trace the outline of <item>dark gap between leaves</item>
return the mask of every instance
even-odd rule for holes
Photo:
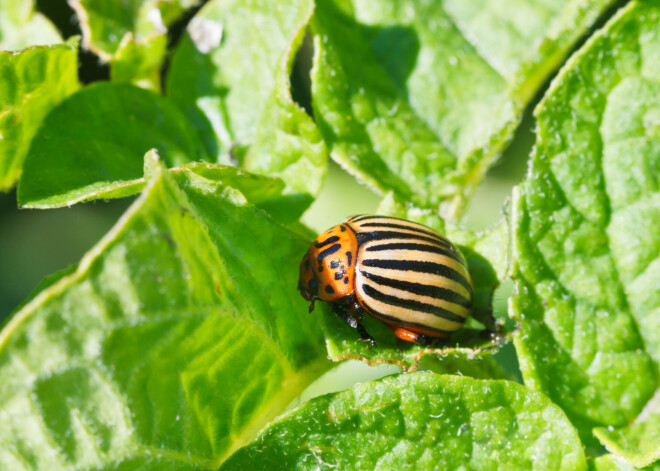
[[[314,118],[311,93],[311,73],[314,51],[313,41],[308,29],[306,30],[304,38],[300,47],[296,53],[290,77],[292,99],[299,106],[310,116]]]
[[[534,130],[536,123],[533,115],[533,111],[546,93],[551,83],[566,63],[586,42],[595,32],[599,30],[615,15],[617,11],[628,3],[628,0],[618,0],[602,14],[587,32],[580,37],[558,65],[539,88],[534,97],[528,104],[525,109],[521,123],[516,130],[513,138],[509,144],[504,150],[501,157],[495,165],[489,169],[489,173],[497,176],[508,175],[512,172],[519,171],[521,163],[519,158],[515,158],[518,152],[528,146],[531,153],[535,140],[535,134]],[[527,134],[528,129],[532,131],[533,137],[531,144],[527,143],[529,137]],[[525,173],[521,173],[520,177],[521,181]]]
[[[37,10],[46,16],[49,20],[53,22],[65,39],[75,35],[82,36],[77,16],[66,0],[37,0],[36,4]],[[110,69],[109,65],[102,62],[97,55],[92,52],[80,47],[78,55],[79,71],[79,78],[82,83],[86,85],[93,82],[100,81],[107,81],[110,77]]]
[[[579,50],[594,33],[600,29],[616,14],[619,9],[627,4],[629,0],[619,0],[609,7],[587,32],[579,39],[553,71],[539,88],[524,110],[522,119],[513,136],[498,159],[489,169],[479,186],[480,188],[488,177],[492,177],[501,181],[506,179],[513,182],[512,187],[522,182],[527,170],[536,139],[536,122],[534,116],[534,110],[549,89],[551,83],[575,52]],[[502,203],[502,209],[506,206],[508,195]]]

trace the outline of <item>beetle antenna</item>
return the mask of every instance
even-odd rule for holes
[[[314,309],[315,299],[317,298],[312,297],[308,312],[311,313]]]

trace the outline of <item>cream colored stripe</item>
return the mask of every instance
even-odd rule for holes
[[[357,292],[367,307],[371,308],[375,311],[384,315],[401,321],[446,331],[454,331],[460,329],[464,323],[451,321],[437,316],[433,314],[421,312],[384,303],[373,298],[365,293],[363,287],[365,283],[356,284]],[[375,289],[379,289],[377,286],[367,283]]]
[[[381,285],[374,281],[366,278],[360,274],[360,283],[366,283],[381,292],[388,295],[394,296],[401,299],[410,300],[419,302],[442,308],[462,317],[467,318],[470,311],[469,309],[449,301],[428,296],[415,294],[408,291]]]
[[[452,258],[448,256],[426,251],[403,249],[397,249],[393,250],[387,250],[368,252],[366,250],[362,251],[361,260],[375,259],[384,260],[405,260],[437,263],[443,265],[448,266],[461,273],[463,265]]]
[[[396,232],[402,234],[407,234],[425,237],[432,239],[435,237],[441,238],[438,244],[442,246],[442,241],[449,246],[449,242],[443,237],[436,233],[433,235],[413,230],[415,226],[406,225],[407,227],[398,227],[376,226],[363,226],[362,222],[358,223],[352,223],[357,231],[366,233],[371,232]],[[391,221],[390,224],[394,224],[401,225],[398,221]],[[372,221],[364,221],[364,223],[372,223]],[[418,229],[428,230],[428,229],[421,227]],[[406,239],[409,243],[414,240]],[[384,239],[390,241],[393,239]],[[410,229],[406,228],[410,227]]]
[[[464,265],[458,262],[452,258],[447,256],[430,252],[403,249],[378,251],[374,252],[367,252],[365,247],[361,247],[359,261],[370,260],[404,260],[436,263],[453,269],[462,275],[464,278],[469,279],[469,275]]]
[[[405,281],[417,283],[428,284],[450,290],[456,292],[467,299],[471,298],[469,291],[461,284],[448,278],[436,274],[413,271],[395,270],[383,268],[369,267],[364,267],[358,266],[356,269],[356,279],[365,277],[360,272],[360,270],[384,277]]]
[[[397,237],[398,238],[384,239],[380,239],[369,241],[367,245],[370,247],[372,246],[376,246],[392,244],[418,244],[430,247],[438,247],[444,250],[448,250],[448,248],[434,241],[414,239],[409,238]]]
[[[398,219],[376,218],[371,219],[367,219],[354,223],[357,226],[361,226],[368,223],[371,224],[395,224],[408,227],[430,232],[440,237],[445,238],[441,234],[434,230],[430,228],[414,222],[405,220]],[[368,226],[364,229],[371,230],[377,230],[379,226]],[[381,229],[385,230],[386,228]]]

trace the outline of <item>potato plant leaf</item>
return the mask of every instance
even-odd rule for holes
[[[355,470],[372,469],[397,469],[526,470],[531,469],[579,471],[588,469],[578,436],[561,409],[540,393],[532,392],[515,383],[427,373],[393,375],[346,391],[316,398],[279,418],[263,430],[255,441],[237,452],[221,466],[220,470],[304,470],[327,469]]]
[[[289,0],[277,3],[277,7],[270,1],[256,0],[245,3],[212,0],[200,10],[190,23],[186,34],[174,53],[167,83],[167,93],[177,103],[197,129],[209,152],[219,162],[240,165],[249,170],[282,178],[287,185],[287,192],[300,198],[300,214],[318,193],[327,167],[327,157],[324,143],[314,121],[292,100],[289,79],[292,65],[314,6],[312,0]]]
[[[562,60],[575,42],[612,2],[607,0],[524,1],[512,0],[495,2],[454,0],[439,2],[414,1],[324,0],[318,2],[312,24],[316,54],[312,74],[312,96],[315,116],[333,159],[364,182],[384,192],[393,191],[396,195],[421,207],[437,208],[442,201],[444,216],[455,217],[468,196],[512,136],[520,120],[522,111],[549,74]]]
[[[79,88],[77,66],[78,39],[75,38],[66,43],[49,46],[37,46],[15,52],[0,52],[0,191],[7,191],[16,183],[22,171],[22,166],[32,140],[40,125],[48,112]]]
[[[456,228],[448,224],[433,211],[419,209],[412,205],[401,203],[391,193],[381,204],[377,213],[395,216],[425,224],[443,234],[457,245],[466,258],[474,289],[472,311],[465,327],[447,339],[432,346],[420,346],[397,339],[383,323],[368,316],[363,323],[377,343],[376,349],[360,340],[356,331],[330,312],[323,315],[323,324],[330,356],[333,360],[358,359],[370,364],[387,363],[397,364],[405,370],[415,370],[423,356],[437,356],[441,360],[448,355],[453,357],[484,362],[487,356],[494,353],[509,333],[501,326],[497,326],[492,315],[492,298],[494,290],[499,284],[499,279],[505,277],[507,262],[506,257],[508,242],[508,223],[504,221],[489,231],[478,234]],[[498,336],[490,336],[489,331],[501,330]]]
[[[496,362],[493,355],[475,355],[463,352],[455,352],[437,355],[426,355],[421,357],[419,363],[419,371],[427,371],[439,374],[447,374],[465,376],[480,379],[495,379],[512,380],[511,376]]]
[[[162,33],[148,38],[141,42],[135,41],[132,35],[127,36],[125,40],[121,43],[113,59],[110,74],[111,82],[130,83],[143,88],[152,90],[160,93],[161,86],[160,82],[161,70],[166,52],[167,36]]]
[[[595,428],[594,433],[609,451],[621,457],[630,465],[640,468],[660,460],[660,394],[657,393],[655,397],[641,414],[639,419],[625,427],[619,429],[611,428]]]
[[[170,469],[185,470],[214,469],[235,449],[244,445],[328,366],[320,326],[307,314],[305,304],[296,291],[297,257],[307,244],[250,203],[240,191],[193,172],[180,173],[174,178],[160,167],[153,152],[148,154],[147,167],[150,178],[142,194],[115,226],[82,260],[76,269],[42,291],[18,312],[0,334],[0,469]]]
[[[647,1],[629,3],[582,47],[561,71],[535,112],[538,122],[536,146],[527,178],[514,194],[513,208],[515,294],[510,307],[520,326],[515,342],[526,386],[545,393],[567,413],[587,445],[598,446],[591,429],[596,426],[625,427],[635,420],[657,389],[660,358],[660,171],[660,61],[660,2]],[[616,433],[628,436],[624,449],[639,438],[638,451],[657,449],[658,444],[645,443],[634,425]]]
[[[131,0],[118,2],[99,0],[69,0],[70,5],[76,11],[83,35],[83,47],[92,51],[104,61],[111,63],[111,77],[113,81],[126,82],[156,91],[160,91],[160,72],[166,52],[168,26],[178,18],[186,9],[196,5],[200,0]]]
[[[660,461],[642,468],[637,468],[629,464],[619,456],[612,454],[606,454],[598,457],[589,463],[589,469],[592,471],[660,471]]]
[[[173,167],[208,158],[194,130],[175,105],[161,95],[126,84],[98,83],[87,87],[70,96],[48,115],[32,142],[24,167],[18,190],[18,202],[25,207],[59,207],[99,197],[125,196],[122,186],[129,186],[143,175],[143,156],[150,148],[157,148],[166,166]],[[136,193],[133,189],[126,194]]]
[[[38,45],[50,45],[62,42],[62,38],[54,25],[42,14],[34,11],[34,0],[0,0],[0,51],[10,51],[22,49]]]

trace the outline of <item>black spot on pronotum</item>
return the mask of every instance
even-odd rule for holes
[[[346,227],[344,225],[340,225],[340,228],[341,232],[345,232],[346,231]]]
[[[325,288],[326,293],[330,294],[334,294],[335,292],[331,285],[326,285]]]
[[[346,276],[347,272],[346,267],[342,265],[340,269],[336,272],[335,272],[334,276],[335,280],[340,280],[344,277]]]
[[[351,266],[352,262],[352,253],[349,251],[346,252],[347,259],[347,263],[349,267]]]
[[[321,242],[314,242],[316,243],[314,245],[318,248],[324,247],[328,245],[332,244],[340,240],[338,236],[332,236],[328,238]]]
[[[335,244],[323,250],[318,256],[318,261],[319,263],[326,257],[335,253],[341,248],[341,244]]]

